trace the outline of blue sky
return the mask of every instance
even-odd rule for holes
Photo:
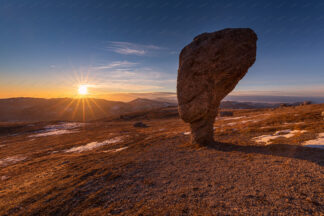
[[[264,1],[260,0],[236,1],[123,1],[49,1],[45,0],[35,1],[0,0],[0,92],[0,97],[29,96],[59,97],[73,94],[78,84],[87,83],[94,96],[103,97],[107,94],[123,92],[175,92],[179,51],[197,35],[204,32],[213,32],[224,28],[245,27],[252,28],[258,36],[257,60],[235,90],[234,94],[298,95],[303,96],[324,96],[324,1]]]

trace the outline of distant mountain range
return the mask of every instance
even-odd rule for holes
[[[43,121],[56,120],[79,121],[86,121],[109,117],[116,117],[123,114],[141,111],[144,111],[176,105],[175,103],[163,102],[139,98],[129,102],[108,101],[103,99],[81,99],[61,98],[53,99],[31,98],[11,98],[9,99],[0,99],[0,121],[4,122],[11,121]]]
[[[304,103],[304,102],[286,103],[275,103],[249,102],[230,101],[222,101],[220,107],[222,109],[251,109],[270,108],[276,108],[282,106],[294,106],[299,105]]]
[[[224,101],[248,102],[259,103],[294,103],[304,101],[310,101],[316,104],[320,103],[324,103],[324,96],[293,96],[285,95],[285,92],[280,93],[276,92],[276,95],[272,95],[268,92],[264,92],[266,93],[262,95],[261,93],[257,94],[249,94],[245,93],[240,95],[238,94],[230,94],[225,97]],[[106,94],[105,98],[111,98],[113,101],[116,97],[120,101],[129,101],[133,100],[137,98],[146,98],[151,100],[164,101],[175,103],[177,102],[177,97],[176,92],[151,92],[149,93],[119,93],[107,95]]]
[[[53,99],[31,98],[10,98],[8,99],[0,99],[0,122],[20,122],[24,121],[28,122],[45,121],[88,121],[107,118],[118,118],[122,115],[128,115],[134,113],[139,113],[152,110],[157,110],[177,106],[176,102],[154,100],[139,98],[128,102],[110,101],[102,99],[95,99],[91,98],[85,99],[57,98]],[[247,109],[270,108],[280,107],[280,103],[262,103],[248,102],[226,101],[221,102],[221,109]],[[162,115],[169,112],[160,112],[158,115]],[[178,110],[172,109],[172,115]],[[294,103],[290,105],[298,105],[301,103]],[[153,115],[157,115],[155,111]]]
[[[272,103],[276,104],[281,103],[297,103],[303,101],[310,101],[315,104],[324,103],[324,97],[316,97],[296,96],[289,96],[261,95],[230,95],[226,96],[225,100],[231,101],[244,102],[263,103],[267,104]]]

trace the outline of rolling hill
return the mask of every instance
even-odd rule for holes
[[[168,107],[176,107],[177,104],[173,102],[162,100],[154,100],[142,98],[138,98],[129,102],[111,101],[100,99],[89,98],[85,99],[57,98],[52,99],[34,98],[10,98],[8,99],[0,99],[0,122],[27,122],[50,121],[91,121],[99,119],[107,118],[111,119],[118,118],[122,115],[133,114],[131,113],[139,112],[137,113]],[[248,102],[226,101],[222,101],[221,106],[222,109],[248,109],[271,108],[275,108],[280,106],[280,103],[268,103]],[[298,105],[302,102],[295,102],[288,105]]]
[[[258,109],[232,110],[234,115],[227,117],[218,117],[214,125],[214,137],[216,141],[208,146],[198,146],[190,144],[190,132],[189,125],[180,120],[174,107],[168,107],[142,112],[129,113],[125,119],[112,119],[108,121],[74,122],[0,123],[0,215],[322,215],[324,208],[323,194],[324,138],[323,118],[324,104],[290,107],[282,107],[274,109]],[[134,127],[134,123],[142,121],[148,127]]]
[[[51,121],[55,120],[70,121],[88,121],[108,117],[112,118],[124,114],[139,111],[146,111],[152,109],[161,108],[176,105],[173,103],[163,102],[146,99],[141,99],[139,98],[129,102],[108,101],[103,99],[95,99],[91,98],[87,99],[81,99],[61,98],[53,99],[31,98],[12,98],[10,99],[0,99],[0,121],[5,122],[17,122],[26,121],[30,122],[41,121]]]

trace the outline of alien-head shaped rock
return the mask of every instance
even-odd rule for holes
[[[257,36],[252,29],[244,28],[239,28],[237,29],[226,29],[211,33],[204,33],[199,35],[188,45],[182,49],[179,59],[179,65],[177,83],[177,92],[180,117],[186,122],[190,123],[192,134],[192,142],[204,145],[213,141],[213,124],[218,112],[218,108],[222,99],[234,89],[237,84],[247,72],[250,66],[255,62],[256,56],[256,46]]]

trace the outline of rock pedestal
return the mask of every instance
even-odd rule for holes
[[[213,141],[213,125],[221,100],[234,89],[237,84],[244,76],[255,61],[256,57],[256,45],[257,37],[253,30],[246,28],[240,28],[236,29],[226,29],[211,33],[204,33],[195,37],[193,41],[182,49],[179,59],[179,65],[177,83],[177,93],[180,117],[191,126],[192,136],[193,142],[203,145]]]

